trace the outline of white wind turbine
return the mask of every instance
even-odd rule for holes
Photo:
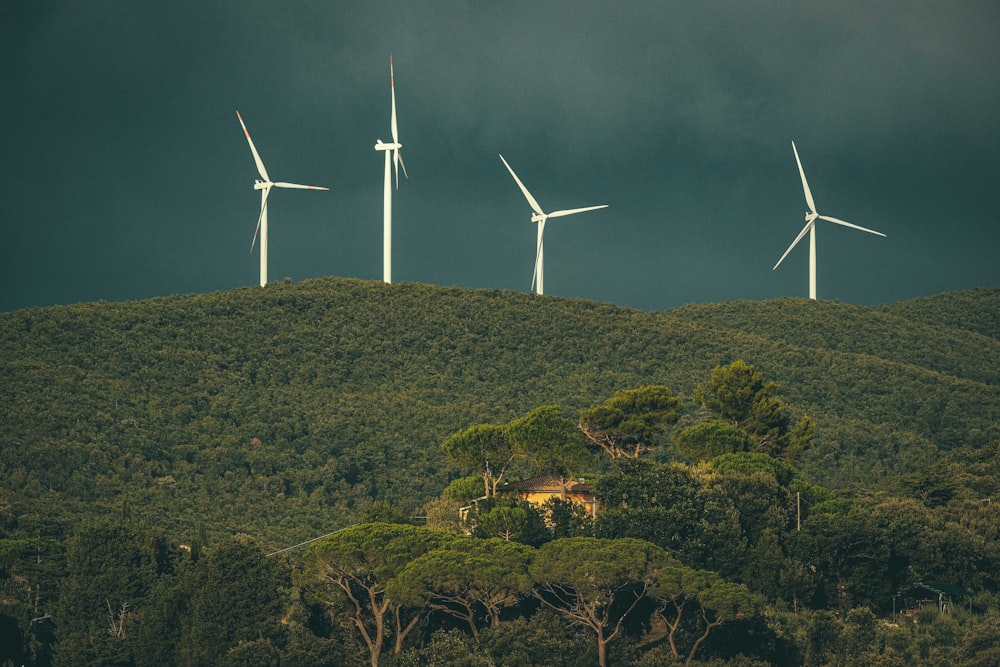
[[[390,53],[391,114],[391,127],[392,143],[385,143],[378,139],[375,145],[375,151],[383,151],[385,155],[384,181],[383,246],[383,280],[386,284],[391,283],[391,250],[392,246],[391,227],[392,189],[391,185],[390,152],[395,166],[395,172],[396,188],[398,189],[398,179],[399,167],[402,166],[404,175],[408,181],[408,176],[400,152],[401,144],[398,140],[398,134],[394,88],[394,79],[392,57]]]
[[[792,144],[802,183],[806,201],[809,208],[805,215],[806,224],[788,248],[775,265],[772,270],[776,269],[790,252],[804,236],[808,232],[810,236],[809,281],[809,299],[817,300],[816,279],[816,230],[815,222],[819,219],[884,237],[883,233],[852,224],[842,220],[828,216],[818,214],[797,150],[793,140]]]
[[[608,205],[601,205],[575,209],[554,211],[550,213],[543,212],[540,206],[518,177],[514,171],[501,154],[500,158],[503,162],[526,198],[533,211],[531,221],[537,224],[537,237],[536,256],[531,290],[537,288],[537,294],[543,294],[543,235],[545,223],[548,218],[554,218],[608,207]]]
[[[237,115],[244,132],[260,175],[260,179],[255,179],[254,190],[261,190],[261,209],[251,246],[250,252],[252,253],[259,232],[261,238],[260,249],[260,286],[264,287],[267,283],[268,243],[268,218],[266,205],[272,187],[299,189],[318,190],[326,191],[330,188],[296,184],[284,182],[272,182],[256,149],[240,113],[237,110]]]

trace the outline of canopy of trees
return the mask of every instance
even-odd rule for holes
[[[876,308],[795,299],[689,306],[660,313],[523,294],[327,279],[197,296],[24,310],[0,315],[0,660],[20,664],[429,664],[447,654],[450,664],[755,664],[874,664],[874,655],[890,664],[988,664],[1000,636],[995,612],[1000,593],[1000,505],[991,501],[1000,479],[998,290],[974,290]],[[655,578],[628,570],[622,595],[602,609],[582,582],[555,581],[556,563],[540,569],[538,560],[582,539],[597,553],[667,554]],[[596,520],[557,500],[543,507],[497,495],[459,522],[457,505],[534,474],[588,479],[602,507]],[[920,580],[949,582],[975,592],[970,615],[964,599],[947,618],[914,608],[893,627],[872,620],[892,617],[897,592]],[[566,630],[575,604],[594,610],[587,635]],[[287,553],[274,552],[340,528],[346,530]],[[419,517],[443,530],[407,524]],[[445,570],[464,573],[465,589]]]

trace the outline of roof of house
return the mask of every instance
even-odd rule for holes
[[[974,594],[956,585],[942,582],[918,582],[913,584],[904,590],[922,589],[933,593],[949,595],[970,596]]]
[[[506,483],[498,487],[497,492],[511,492],[515,491],[536,493],[547,492],[560,493],[563,489],[562,483],[559,477],[552,475],[544,475],[523,480]],[[565,487],[565,492],[573,494],[593,494],[593,487],[581,480],[568,480]]]

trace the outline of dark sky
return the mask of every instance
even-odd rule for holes
[[[996,205],[1000,176],[1000,7],[996,1],[770,2],[722,1],[676,2],[362,2],[13,0],[0,3],[0,61],[4,66],[0,127],[3,238],[0,242],[0,310],[88,301],[140,299],[256,285],[259,257],[248,252],[259,209],[255,166],[235,114],[239,109],[273,179],[331,187],[329,192],[275,190],[270,200],[270,278],[299,280],[330,275],[381,280],[383,155],[372,149],[376,139],[389,140],[389,57],[394,58],[400,139],[409,175],[394,197],[394,280],[529,291],[536,239],[528,205],[498,157],[501,152],[547,210],[609,204],[608,209],[548,222],[545,231],[545,292],[655,310],[691,303],[807,295],[808,248],[802,243],[775,272],[772,267],[801,228],[806,207],[791,146],[795,141],[820,212],[884,232],[887,239],[827,224],[818,227],[818,296],[858,304],[885,303],[952,290],[1000,284],[1000,231]]]

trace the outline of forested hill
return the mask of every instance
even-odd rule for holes
[[[247,532],[278,548],[349,524],[366,503],[384,499],[408,510],[437,495],[458,472],[446,462],[440,445],[450,434],[475,423],[507,421],[541,405],[561,404],[569,413],[601,402],[618,390],[663,383],[690,402],[691,391],[719,365],[742,359],[776,382],[796,418],[807,413],[818,426],[813,446],[800,460],[803,477],[836,490],[889,488],[914,471],[997,441],[1000,401],[999,289],[976,290],[877,308],[794,299],[693,306],[652,313],[591,302],[511,292],[331,279],[129,303],[97,303],[0,313],[0,508],[25,531],[32,523],[71,526],[87,513],[128,511],[182,539]]]
[[[1000,312],[1000,290],[983,288],[949,293],[929,297],[914,299],[893,304],[882,306],[883,310],[917,321],[940,325],[946,325],[979,333],[1000,340],[1000,322],[998,316]]]
[[[794,346],[871,356],[952,376],[992,384],[1000,383],[1000,348],[996,344],[998,337],[989,333],[991,316],[995,328],[1000,312],[999,290],[982,292],[955,292],[953,304],[948,295],[876,309],[833,302],[798,299],[781,299],[759,302],[743,301],[704,305],[689,305],[669,312],[674,315],[706,324],[722,330],[735,329]],[[959,314],[965,308],[974,308],[993,306],[993,311],[978,312],[963,319]]]

